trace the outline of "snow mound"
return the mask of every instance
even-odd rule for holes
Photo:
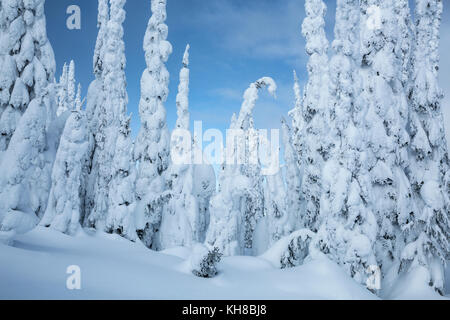
[[[254,257],[226,257],[219,265],[219,275],[212,279],[202,279],[182,270],[188,256],[188,249],[178,248],[159,253],[147,249],[144,245],[123,240],[116,235],[80,233],[73,238],[52,230],[39,227],[27,234],[18,236],[13,247],[0,245],[0,284],[0,299],[175,299],[206,299],[211,300],[226,299],[376,299],[376,297],[345,274],[342,269],[326,258],[311,261],[300,267],[282,270],[274,268],[267,260]],[[67,268],[74,265],[79,266],[81,271],[81,290],[70,290],[66,289]],[[184,256],[180,258],[173,255]]]

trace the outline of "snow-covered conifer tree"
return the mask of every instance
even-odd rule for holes
[[[305,214],[304,219],[305,227],[313,231],[317,231],[321,223],[320,212],[321,182],[321,171],[324,159],[326,160],[329,156],[329,146],[324,139],[328,116],[328,88],[329,84],[328,73],[328,58],[327,53],[329,44],[325,34],[325,22],[326,4],[321,0],[305,0],[306,17],[302,26],[302,32],[306,39],[306,50],[310,58],[308,64],[308,82],[305,89],[305,95],[303,103],[304,137],[301,141],[304,141],[304,150],[300,156],[303,160],[303,168],[304,172],[302,184],[302,191],[305,202]]]
[[[298,165],[299,169],[303,168],[302,160],[304,149],[304,127],[305,127],[303,115],[302,101],[303,101],[298,77],[296,71],[294,71],[294,84],[293,89],[295,96],[295,107],[289,113],[289,115],[292,120],[292,144],[297,154],[296,159],[297,157]]]
[[[293,135],[284,117],[281,122],[281,127],[284,150],[285,170],[286,192],[286,211],[288,216],[290,232],[304,227],[301,217],[303,210],[302,203],[301,182],[302,180],[301,173],[298,166],[298,155],[291,140]]]
[[[115,153],[112,165],[113,174],[109,189],[109,201],[108,214],[106,224],[106,231],[116,233],[132,241],[136,241],[137,237],[134,219],[135,207],[136,204],[134,187],[136,178],[136,168],[132,158],[133,144],[131,136],[131,130],[130,125],[131,117],[126,118],[122,116],[120,128],[115,147]]]
[[[75,64],[73,59],[68,66],[64,63],[62,75],[56,89],[57,103],[58,105],[56,114],[59,118],[64,112],[76,110],[76,98],[75,89],[76,85],[75,72]]]
[[[103,102],[104,97],[103,86],[103,62],[106,48],[107,26],[109,18],[109,7],[108,0],[98,0],[98,13],[97,22],[98,32],[93,61],[93,69],[95,78],[91,83],[88,89],[86,111],[88,122],[88,126],[94,138],[90,160],[91,163],[87,186],[86,204],[85,205],[87,214],[89,214],[93,209],[95,202],[94,200],[96,192],[96,184],[99,173],[99,167],[97,147],[97,139],[101,140],[99,126],[100,106]]]
[[[0,165],[0,230],[3,239],[13,238],[17,234],[24,233],[35,227],[46,208],[51,181],[50,180],[51,170],[46,164],[45,152],[47,147],[46,132],[46,109],[43,96],[32,100],[20,121]]]
[[[73,110],[81,110],[83,106],[84,100],[82,100],[81,91],[81,84],[78,84],[76,97],[75,98],[75,109]]]
[[[444,277],[444,263],[450,252],[449,243],[450,234],[449,217],[450,207],[449,198],[450,190],[445,180],[445,176],[449,171],[449,160],[441,107],[442,93],[438,83],[439,61],[439,32],[443,5],[441,0],[417,0],[415,5],[416,11],[416,41],[414,49],[413,66],[413,83],[411,101],[410,131],[412,136],[411,149],[411,162],[409,170],[409,175],[418,204],[418,211],[403,223],[408,234],[408,244],[402,254],[402,266],[401,271],[405,272],[421,266],[427,269],[429,275],[428,284],[443,295]]]
[[[188,109],[189,105],[189,45],[187,45],[183,58],[183,66],[180,72],[180,81],[176,101],[178,118],[176,124],[176,130],[172,136],[171,144],[171,149],[172,159],[177,160],[171,163],[168,172],[167,180],[171,188],[172,197],[164,208],[161,224],[160,235],[160,244],[162,249],[180,246],[190,246],[195,242],[200,242],[203,235],[201,233],[201,220],[197,199],[194,193],[194,167],[192,163],[192,140],[184,141],[186,138],[190,138],[189,129],[190,114]]]
[[[48,84],[54,82],[55,63],[53,50],[47,38],[44,10],[44,0],[29,1],[9,0],[2,0],[0,4],[0,110],[0,156],[6,150],[18,124],[29,103],[34,99],[48,94]],[[49,99],[45,98],[46,109],[50,110]],[[53,116],[49,114],[47,121]]]
[[[68,67],[66,63],[64,63],[63,70],[56,88],[57,108],[57,116],[59,116],[70,108],[67,107],[67,93],[68,71]]]
[[[86,217],[84,224],[87,226],[96,228],[97,230],[108,231],[106,224],[109,202],[109,188],[114,173],[111,165],[114,161],[117,137],[120,129],[120,121],[121,117],[125,116],[128,99],[126,88],[125,65],[126,67],[125,46],[123,40],[123,24],[126,14],[123,8],[125,4],[126,0],[110,0],[110,18],[107,24],[106,35],[102,46],[103,58],[101,69],[101,94],[100,103],[96,106],[97,130],[95,137],[96,144],[93,161],[96,168],[93,187],[94,194],[92,208]]]
[[[90,139],[90,134],[87,128],[87,120],[83,111],[72,111],[66,123],[61,139],[53,168],[52,177],[52,187],[50,193],[49,200],[46,212],[39,225],[45,226],[70,235],[75,235],[79,229],[84,213],[84,199],[86,191],[85,187],[87,168],[87,161],[91,144]]]
[[[321,213],[324,219],[316,237],[313,241],[313,246],[328,255],[330,259],[343,266],[349,275],[362,284],[366,283],[369,267],[376,266],[374,248],[377,232],[377,221],[371,210],[367,205],[368,195],[366,191],[368,186],[366,182],[368,174],[364,159],[365,151],[363,128],[360,118],[361,109],[359,96],[361,90],[359,72],[360,52],[359,31],[360,13],[359,0],[337,0],[335,39],[333,43],[335,54],[330,62],[330,98],[329,102],[332,108],[330,112],[330,131],[326,138],[331,141],[333,146],[330,157],[324,164],[322,175],[322,186],[323,190],[320,207]]]
[[[265,77],[250,85],[244,95],[244,100],[239,115],[233,117],[230,129],[240,131],[245,141],[244,156],[236,143],[227,146],[227,157],[235,161],[241,158],[245,160],[243,164],[236,164],[224,163],[221,175],[218,193],[212,198],[210,210],[211,214],[211,220],[207,235],[206,242],[213,247],[218,247],[224,255],[254,254],[254,233],[258,220],[264,216],[264,193],[260,169],[260,164],[247,162],[249,158],[249,152],[254,154],[255,150],[259,152],[259,146],[249,141],[250,135],[254,133],[252,113],[258,98],[258,90],[267,87],[270,94],[275,95],[276,85],[272,78]]]
[[[166,112],[164,105],[168,95],[169,74],[165,65],[172,51],[172,46],[167,40],[168,28],[165,23],[166,17],[166,0],[151,0],[152,16],[149,21],[144,40],[144,49],[147,68],[143,73],[141,80],[141,98],[139,107],[141,126],[135,145],[134,158],[139,164],[136,187],[137,207],[136,212],[138,235],[149,248],[158,249],[159,245],[156,240],[156,234],[160,227],[162,210],[170,195],[167,191],[166,180],[166,172],[170,161],[170,137],[166,122]]]
[[[264,206],[267,226],[269,239],[268,243],[269,247],[271,246],[283,237],[294,231],[291,223],[287,205],[287,198],[288,194],[283,179],[282,172],[280,169],[278,172],[272,175],[267,175],[266,179],[264,199]]]
[[[53,50],[47,38],[44,8],[44,0],[26,1],[7,0],[0,3],[0,67],[2,71],[0,77],[0,160],[1,164],[0,179],[0,230],[12,235],[27,231],[33,227],[44,213],[46,208],[50,186],[51,165],[53,161],[47,141],[46,131],[54,117],[53,90],[55,63]]]
[[[410,184],[405,172],[408,162],[408,146],[411,138],[406,130],[408,115],[407,90],[404,86],[404,59],[402,54],[395,54],[398,43],[403,40],[404,34],[400,36],[398,28],[399,22],[396,13],[396,1],[390,0],[383,1],[373,0],[362,3],[361,8],[361,51],[362,57],[361,72],[363,80],[362,104],[369,106],[365,117],[368,151],[366,160],[371,180],[370,195],[371,208],[378,220],[379,230],[376,242],[376,251],[378,262],[382,269],[387,287],[394,280],[393,276],[398,268],[400,253],[404,245],[404,238],[401,232],[402,225],[411,218],[416,209]],[[379,11],[381,21],[379,25],[371,23],[373,7]]]

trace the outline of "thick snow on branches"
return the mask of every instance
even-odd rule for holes
[[[161,222],[163,208],[170,197],[170,193],[166,189],[166,174],[170,161],[170,137],[166,122],[166,111],[164,104],[168,96],[169,74],[165,65],[172,51],[172,46],[167,40],[168,28],[165,23],[166,17],[166,0],[151,0],[151,6],[152,14],[144,38],[144,48],[147,67],[142,74],[141,83],[141,98],[139,106],[139,110],[141,121],[141,128],[135,143],[134,158],[139,164],[136,185],[137,207],[137,226],[141,240],[150,248],[158,249],[160,245],[157,239],[157,235]]]

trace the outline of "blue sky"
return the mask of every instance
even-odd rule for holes
[[[176,119],[175,99],[177,91],[179,71],[184,50],[187,43],[191,44],[191,81],[190,108],[192,121],[202,119],[204,128],[217,128],[222,130],[228,127],[233,112],[238,112],[242,101],[241,96],[249,84],[263,76],[273,77],[279,86],[277,101],[266,94],[262,94],[255,111],[256,126],[260,128],[278,128],[280,119],[293,107],[292,71],[297,69],[301,82],[305,82],[307,57],[303,50],[305,42],[301,34],[300,28],[304,15],[304,0],[168,0],[168,13],[169,39],[174,49],[167,66],[171,75],[170,94],[166,107],[169,127],[173,129]],[[84,94],[93,78],[92,69],[92,57],[96,38],[97,0],[46,0],[46,10],[48,34],[56,55],[58,79],[64,62],[72,59],[76,62],[77,80],[82,83]],[[126,5],[127,17],[124,27],[127,61],[127,75],[129,102],[128,110],[133,113],[133,134],[137,133],[139,126],[138,108],[140,93],[140,78],[145,66],[142,42],[150,14],[150,0],[128,0]],[[81,8],[82,21],[81,30],[68,30],[66,26],[66,8],[73,3]],[[450,50],[450,10],[445,10],[443,22],[442,41],[443,52]],[[442,86],[450,97],[450,61],[442,58]],[[334,26],[335,0],[328,1],[327,28],[328,38],[332,40],[332,31]],[[448,97],[444,104],[446,111],[450,109]]]

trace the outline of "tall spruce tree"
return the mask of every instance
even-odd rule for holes
[[[136,210],[138,235],[148,248],[156,249],[160,248],[157,237],[161,221],[162,209],[170,196],[166,183],[166,174],[170,161],[170,137],[166,121],[166,111],[164,105],[168,97],[169,73],[165,65],[172,51],[172,46],[167,40],[168,28],[165,22],[167,16],[166,9],[166,0],[151,0],[152,15],[149,21],[144,40],[144,48],[147,67],[144,71],[141,80],[141,97],[139,107],[141,126],[135,145],[134,158],[139,164],[136,187],[137,206]]]
[[[362,108],[359,104],[360,84],[358,65],[360,54],[359,21],[360,15],[359,0],[337,0],[335,38],[333,42],[333,48],[335,53],[330,62],[330,130],[327,137],[332,143],[333,147],[330,158],[324,164],[322,180],[321,214],[325,219],[314,242],[315,246],[333,260],[344,267],[349,275],[362,284],[366,283],[369,267],[376,265],[374,250],[374,244],[377,234],[377,224],[376,219],[368,204],[369,197],[366,180],[368,173],[365,163],[365,148],[362,122],[358,122]]]
[[[303,163],[304,172],[302,186],[302,191],[305,202],[305,227],[313,231],[317,231],[322,221],[320,214],[321,182],[321,172],[324,160],[328,159],[330,146],[326,142],[324,138],[326,132],[329,115],[328,108],[328,93],[329,89],[328,64],[328,57],[327,55],[329,44],[325,34],[325,22],[326,6],[324,2],[320,0],[305,0],[306,17],[303,23],[302,28],[303,35],[306,39],[306,52],[310,56],[308,64],[308,82],[305,89],[305,95],[303,103],[303,120],[304,150],[301,155]]]
[[[428,284],[443,295],[444,285],[444,266],[450,250],[449,244],[450,230],[449,220],[450,206],[449,198],[450,190],[446,177],[449,171],[449,160],[441,104],[443,95],[438,83],[439,63],[439,34],[441,18],[443,7],[442,1],[436,0],[417,0],[415,5],[416,31],[416,38],[413,55],[413,81],[411,97],[411,103],[410,130],[412,139],[411,146],[411,163],[409,169],[409,175],[418,204],[418,210],[404,223],[408,238],[408,244],[402,254],[402,272],[406,272],[420,266],[425,267],[429,275]]]

